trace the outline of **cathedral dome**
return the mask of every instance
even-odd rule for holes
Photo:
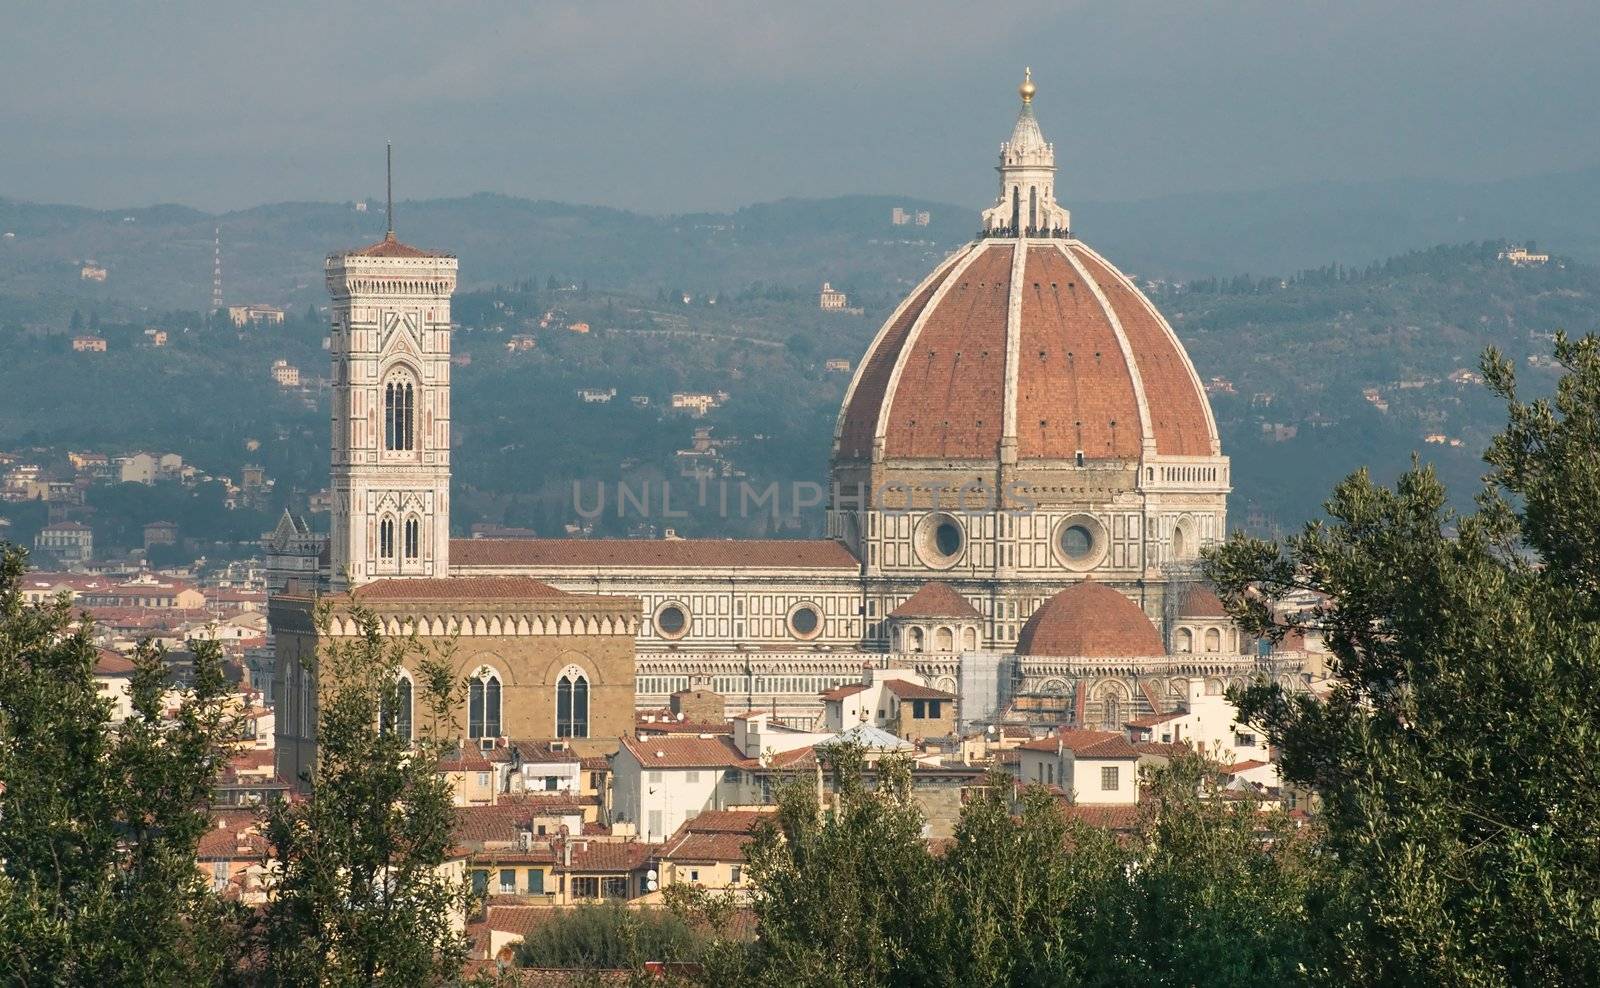
[[[1145,295],[1116,267],[1069,232],[1070,216],[1054,199],[1054,150],[1043,138],[1034,117],[1030,77],[1012,139],[1001,146],[1001,196],[984,215],[985,234],[948,257],[905,299],[877,334],[848,391],[836,428],[835,458],[838,463],[877,463],[899,460],[1101,462],[1139,463],[1148,456],[1218,457],[1221,446],[1202,383],[1177,336]]]
[[[1145,613],[1125,595],[1103,584],[1085,580],[1059,592],[1040,605],[1024,626],[1018,639],[1017,654],[1033,656],[1107,657],[1155,656],[1167,654],[1160,634]]]

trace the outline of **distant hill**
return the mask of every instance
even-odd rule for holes
[[[972,236],[982,202],[961,206],[889,196],[858,196],[755,204],[731,212],[657,217],[604,208],[482,194],[398,204],[397,222],[406,240],[459,254],[464,288],[555,277],[611,291],[649,295],[666,288],[725,294],[757,283],[810,288],[828,279],[868,304],[888,304],[947,251]],[[1425,181],[1319,185],[1249,193],[1181,195],[1139,202],[1072,203],[1077,232],[1125,269],[1144,277],[1181,280],[1246,272],[1279,274],[1336,262],[1355,266],[1429,244],[1489,240],[1530,241],[1577,260],[1600,261],[1600,170],[1600,166],[1577,172],[1478,184]],[[324,302],[319,270],[326,252],[375,240],[385,228],[380,202],[359,213],[352,203],[279,203],[215,216],[177,205],[108,211],[0,200],[0,258],[0,316],[30,322],[59,318],[75,307],[124,311],[203,308],[210,299],[214,228],[222,230],[225,297],[232,302],[264,302],[296,308]],[[929,227],[890,225],[894,206],[930,211]],[[105,283],[80,281],[79,267],[90,258],[109,269]]]
[[[462,532],[478,520],[560,534],[573,517],[573,486],[680,479],[696,426],[710,426],[732,469],[757,484],[817,482],[825,477],[832,430],[849,374],[825,369],[830,357],[858,361],[898,292],[879,286],[864,316],[821,313],[812,290],[756,285],[717,296],[601,291],[527,278],[501,288],[458,293],[455,350],[472,361],[454,370],[455,522]],[[1504,413],[1471,376],[1484,346],[1497,346],[1516,360],[1529,395],[1548,389],[1556,374],[1547,364],[1550,333],[1600,330],[1600,268],[1558,255],[1545,265],[1518,267],[1496,256],[1504,244],[1483,242],[1411,252],[1361,267],[1330,266],[1284,277],[1205,279],[1151,289],[1210,386],[1225,449],[1234,462],[1230,520],[1267,532],[1312,517],[1334,481],[1362,465],[1389,480],[1419,451],[1464,499],[1483,470],[1480,454]],[[283,327],[241,333],[152,313],[120,324],[103,318],[95,330],[111,342],[107,354],[74,354],[63,334],[0,333],[0,448],[49,464],[64,462],[65,450],[176,451],[205,471],[234,477],[245,462],[261,464],[278,483],[268,514],[327,485],[327,362],[324,321],[298,309]],[[687,535],[754,535],[775,530],[760,514],[735,517],[695,515],[672,523]],[[673,390],[728,391],[728,402],[701,420],[662,411]],[[309,384],[304,392],[278,388],[268,372],[276,358],[298,366]],[[167,347],[147,347],[143,327],[154,320],[173,330]],[[163,516],[139,517],[129,505],[115,527],[128,533]],[[627,535],[629,523],[608,513],[595,530]],[[535,337],[533,349],[508,353],[506,341],[518,333]],[[614,389],[611,402],[585,403],[579,389]],[[819,531],[821,512],[813,508],[796,530]],[[779,223],[760,226],[776,239],[797,235]],[[42,504],[31,515],[16,524],[43,524]],[[232,531],[218,515],[206,531]],[[564,329],[572,321],[591,326],[586,334]],[[580,216],[564,206],[544,216]]]

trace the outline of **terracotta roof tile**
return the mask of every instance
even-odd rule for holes
[[[865,691],[868,687],[861,683],[850,683],[821,693],[820,698],[824,701],[838,701]]]
[[[564,865],[558,855],[556,870],[571,873],[596,872],[629,872],[641,869],[650,858],[659,854],[662,846],[632,841],[624,842],[589,841],[573,841],[572,861],[570,866]]]
[[[362,585],[353,592],[358,601],[430,601],[460,599],[499,600],[557,599],[576,596],[531,578],[512,576],[456,577],[413,579],[384,579]]]
[[[1118,732],[1091,730],[1063,729],[1056,736],[1037,739],[1018,745],[1019,750],[1054,752],[1059,748],[1073,751],[1075,756],[1096,759],[1136,759],[1138,753],[1124,735]]]
[[[711,810],[702,812],[691,818],[681,825],[678,834],[695,833],[723,833],[750,834],[764,821],[775,819],[774,810]]]
[[[1200,584],[1194,584],[1182,597],[1178,612],[1180,617],[1228,617],[1227,611],[1219,597],[1210,588]]]
[[[704,738],[698,737],[665,736],[642,739],[626,736],[620,739],[623,747],[647,769],[703,769],[736,767],[744,761],[743,755],[733,744],[731,738],[724,736]]]
[[[1142,808],[1137,805],[1109,805],[1075,804],[1062,802],[1061,813],[1066,819],[1080,822],[1098,828],[1120,833],[1131,833],[1140,829],[1143,819]]]
[[[1205,456],[1212,454],[1212,437],[1204,397],[1184,350],[1149,301],[1141,293],[1130,287],[1108,263],[1079,244],[1070,248],[1096,280],[1116,315],[1135,357],[1151,419],[1158,455]]]
[[[987,241],[975,249],[973,262],[948,277],[949,289],[939,302],[925,310],[908,358],[904,361],[887,416],[885,456],[928,458],[968,457],[997,458],[1003,425],[1009,280],[1013,246]]]
[[[465,845],[482,845],[488,843],[516,843],[522,833],[533,828],[534,819],[581,814],[582,807],[576,796],[560,793],[547,796],[529,795],[509,798],[495,805],[458,807],[456,811],[455,842]]]
[[[135,665],[131,660],[119,653],[109,649],[100,648],[96,650],[96,660],[94,670],[95,676],[114,677],[131,676],[135,669]]]
[[[949,693],[901,679],[891,679],[884,682],[886,689],[902,700],[917,699],[949,700],[953,701],[955,696]]]
[[[917,590],[912,596],[892,610],[888,616],[893,618],[906,617],[938,617],[981,618],[981,614],[961,594],[948,584],[941,581],[930,581]]]
[[[422,249],[398,241],[391,233],[381,240],[364,247],[338,253],[332,256],[340,257],[422,258],[448,258],[454,256],[448,253]]]
[[[1125,595],[1103,584],[1085,580],[1061,591],[1040,605],[1024,626],[1019,636],[1017,654],[1034,656],[1113,657],[1158,656],[1167,654],[1159,633],[1145,613]]]
[[[712,862],[741,862],[745,860],[745,849],[751,840],[747,834],[721,833],[689,833],[668,841],[661,856],[670,860]]]
[[[1179,340],[1146,297],[1106,260],[1078,242],[1036,241],[1028,243],[1020,283],[1013,283],[1012,242],[984,239],[968,245],[937,269],[879,334],[863,362],[838,426],[837,456],[841,461],[871,458],[878,422],[886,422],[883,457],[997,459],[1008,377],[1015,377],[1017,450],[1022,459],[1071,460],[1080,450],[1088,461],[1139,459],[1147,423],[1160,455],[1210,456],[1215,440],[1204,393]],[[1020,309],[1016,352],[1008,359],[1007,321],[1013,301]],[[1139,403],[1140,388],[1149,414]]]
[[[451,565],[467,567],[522,566],[544,568],[581,567],[752,568],[859,569],[859,560],[838,540],[764,539],[740,540],[701,539],[460,539],[451,541]]]

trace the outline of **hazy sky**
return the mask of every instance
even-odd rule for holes
[[[1428,177],[1487,179],[1572,169],[1600,162],[1600,2],[1351,0],[1344,2],[940,2],[606,2],[159,3],[41,4],[3,1],[0,12],[0,196],[104,206],[181,202],[217,210],[287,199],[342,200],[381,193],[384,139],[396,141],[398,197],[429,197],[487,191],[664,212],[728,208],[773,198],[881,191],[981,206],[992,195],[994,152],[1011,127],[1022,66],[1034,67],[1039,118],[1056,147],[1063,199],[1124,199],[1198,190],[1267,188],[1309,181]]]

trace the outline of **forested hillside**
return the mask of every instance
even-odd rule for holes
[[[471,363],[455,368],[456,525],[464,533],[473,522],[508,524],[555,535],[576,520],[573,483],[596,484],[672,482],[692,491],[687,465],[758,484],[823,481],[834,422],[849,374],[825,369],[828,359],[858,360],[895,297],[885,289],[864,315],[819,313],[809,285],[750,284],[713,296],[667,285],[644,297],[549,278],[459,294],[455,350]],[[1482,471],[1479,455],[1500,413],[1473,376],[1482,347],[1497,345],[1524,366],[1524,387],[1538,391],[1554,371],[1528,362],[1556,330],[1593,331],[1600,269],[1559,258],[1540,266],[1514,266],[1497,256],[1503,244],[1477,244],[1418,251],[1360,269],[1331,267],[1278,278],[1153,284],[1150,291],[1186,343],[1208,388],[1234,469],[1233,521],[1259,530],[1292,525],[1313,514],[1332,480],[1363,464],[1390,478],[1418,452],[1463,488]],[[0,450],[61,457],[68,449],[176,451],[205,471],[236,478],[244,463],[259,463],[277,483],[271,506],[300,507],[326,484],[328,427],[323,315],[302,310],[278,327],[239,330],[196,313],[171,313],[119,323],[77,313],[75,325],[108,339],[107,354],[74,353],[63,334],[10,331],[0,337]],[[684,532],[707,535],[820,530],[820,510],[794,520],[697,510],[667,523]],[[726,401],[699,419],[667,408],[675,391],[726,392]],[[280,358],[302,369],[302,387],[280,388],[269,369]],[[640,532],[639,517],[593,519],[595,532]],[[142,329],[159,324],[171,333],[166,347],[149,347]],[[690,457],[696,428],[708,428],[712,447]],[[616,390],[609,400],[585,402],[579,389]]]

